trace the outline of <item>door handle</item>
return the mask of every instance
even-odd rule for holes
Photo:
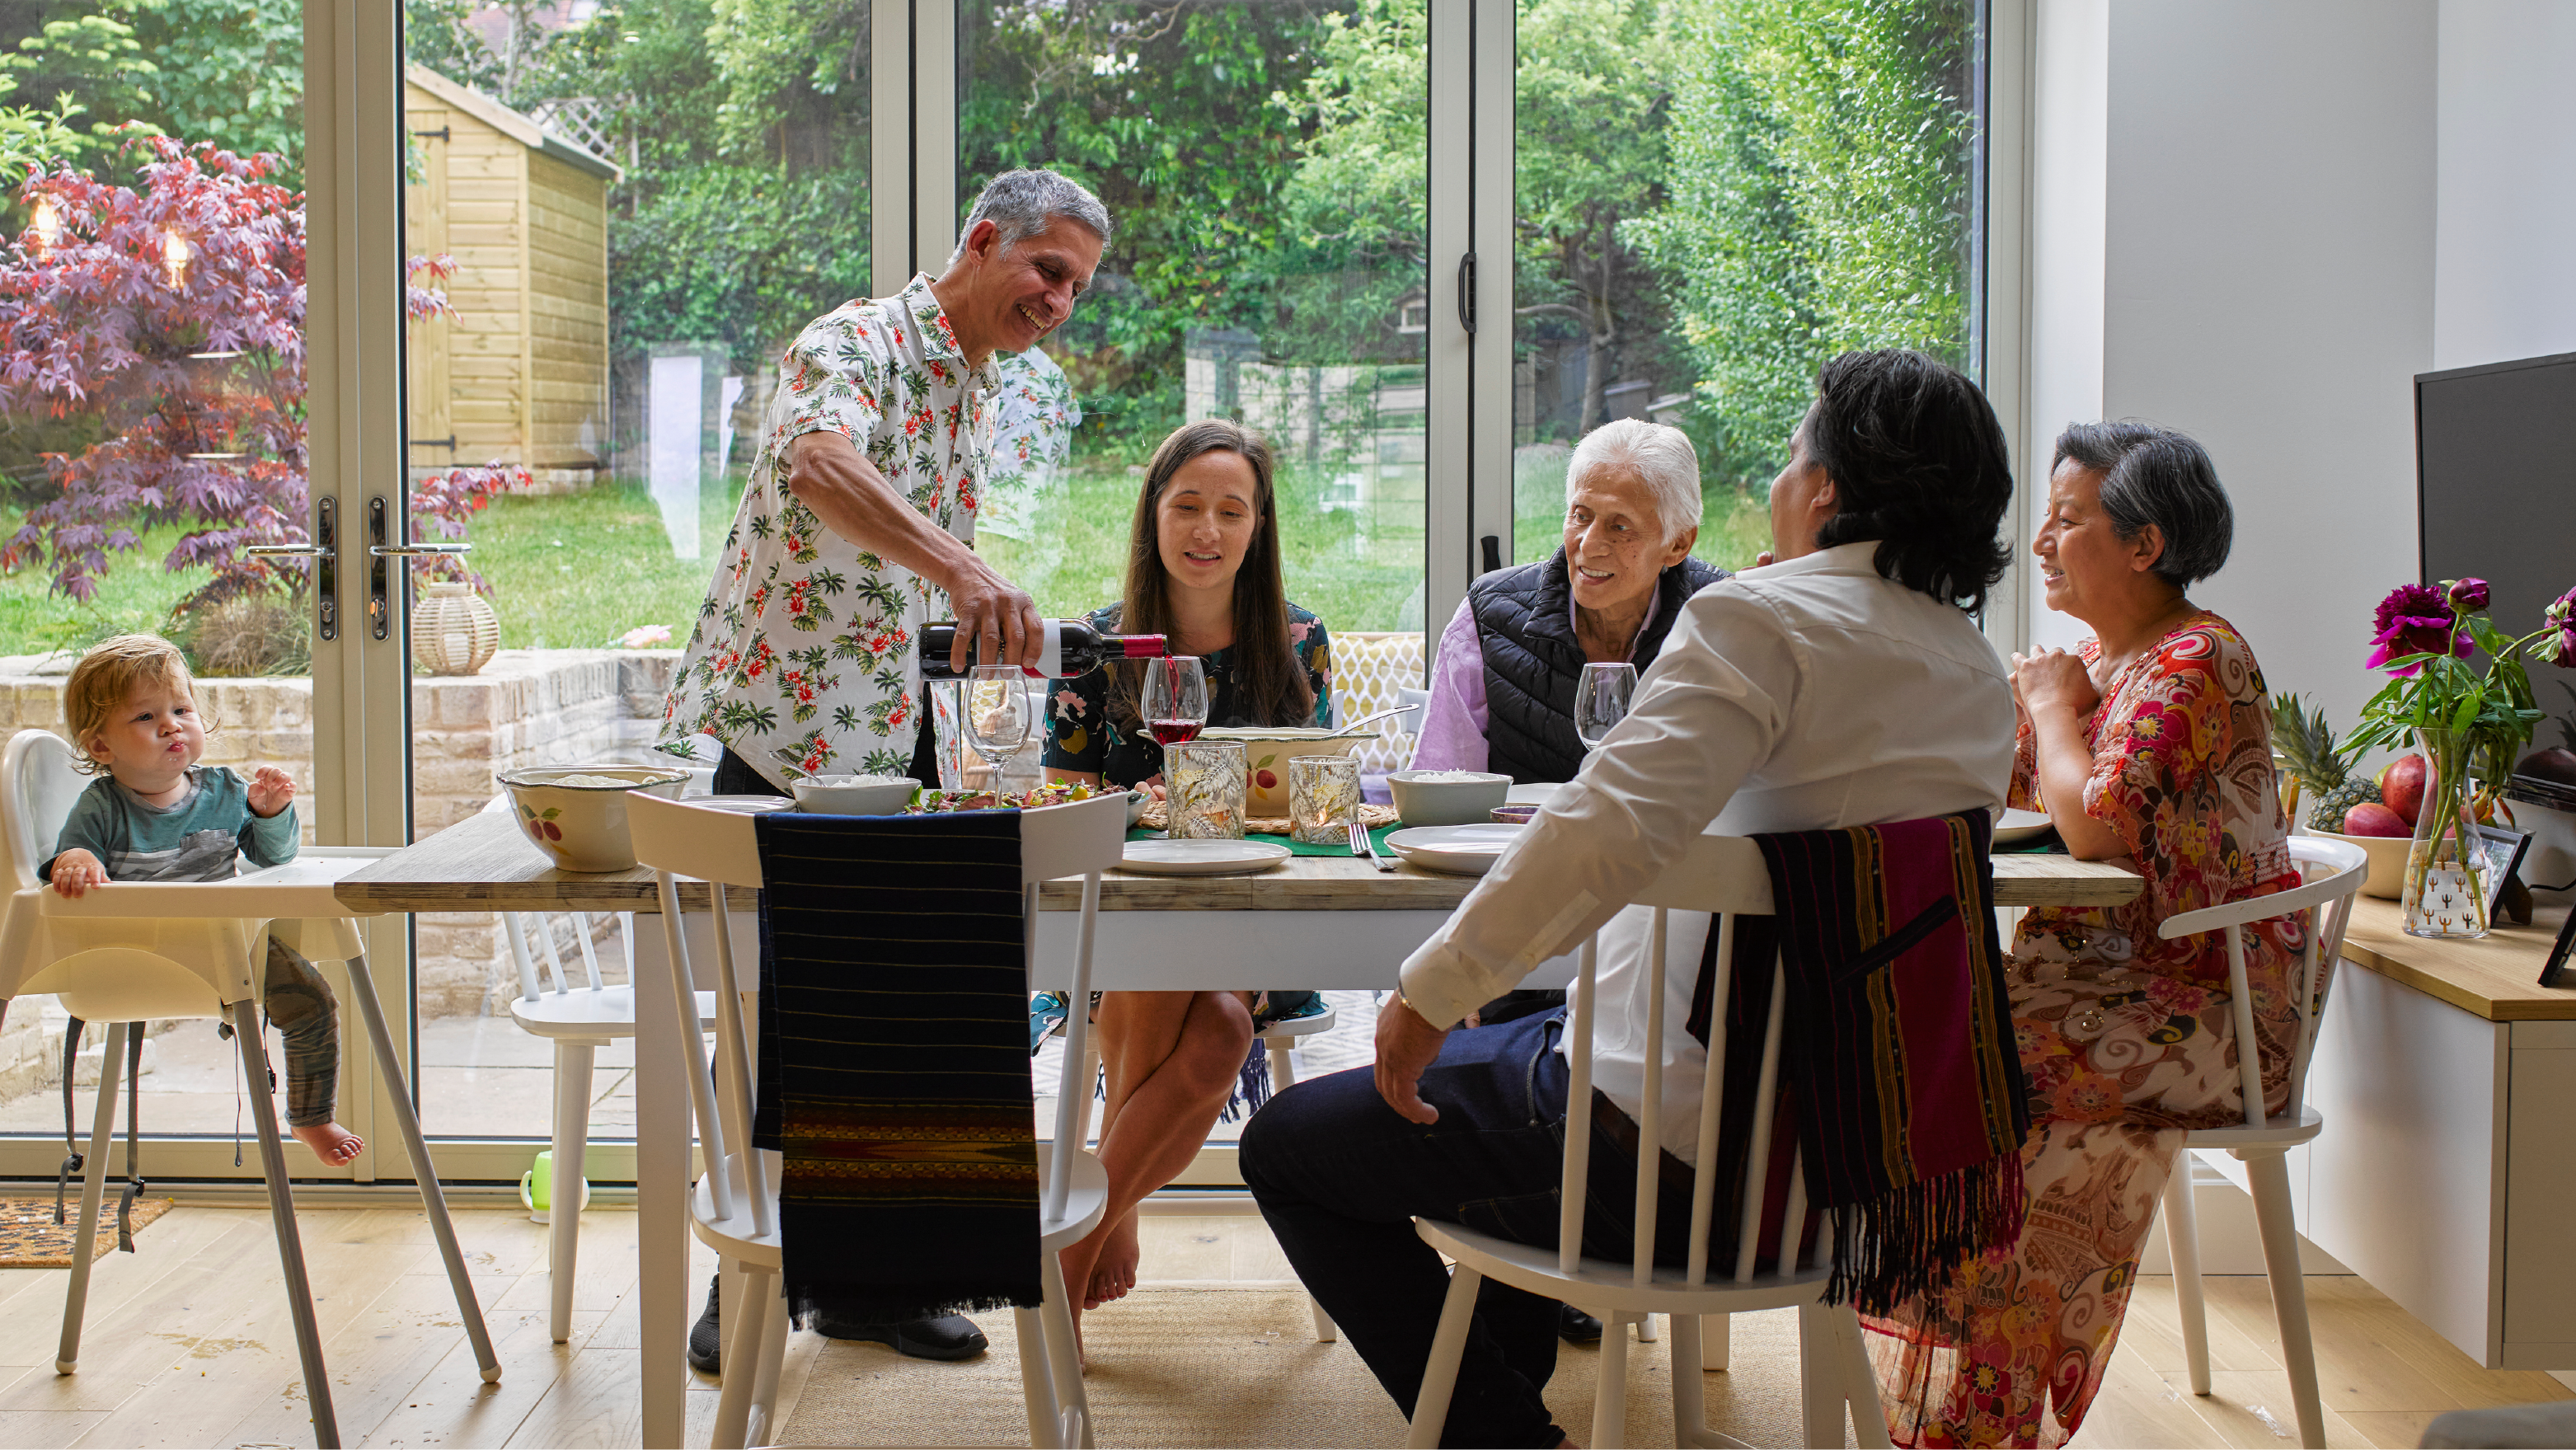
[[[1457,307],[1458,319],[1463,330],[1471,339],[1475,336],[1477,327],[1476,287],[1477,277],[1477,255],[1471,250],[1462,255],[1457,269]]]
[[[315,560],[313,584],[316,596],[316,633],[318,641],[331,641],[337,638],[338,621],[336,500],[326,495],[315,503],[314,543],[302,545],[252,545],[240,551],[248,557],[308,557]]]
[[[367,610],[372,638],[385,641],[390,635],[390,596],[394,575],[390,560],[414,557],[454,557],[470,552],[471,543],[428,544],[390,540],[391,520],[388,502],[381,494],[369,500],[369,596]]]
[[[440,545],[414,544],[390,546],[370,546],[369,553],[371,557],[384,558],[422,556],[457,556],[470,552],[473,547],[470,543]]]

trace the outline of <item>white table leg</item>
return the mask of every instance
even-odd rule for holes
[[[635,1072],[639,1297],[642,1375],[641,1443],[650,1450],[675,1450],[683,1444],[686,1337],[694,1316],[687,1291],[688,1244],[686,1199],[691,1143],[688,1086],[679,1073],[648,1069]],[[638,924],[651,923],[635,933],[634,996],[637,1020],[636,1063],[656,1067],[681,1060],[683,1029],[672,994],[671,967],[660,922],[639,913]]]

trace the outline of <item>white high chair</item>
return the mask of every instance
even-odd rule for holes
[[[1447,1417],[1482,1280],[1491,1277],[1536,1295],[1606,1311],[1590,1446],[1624,1445],[1627,1326],[1658,1312],[1671,1315],[1671,1375],[1677,1443],[1698,1446],[1738,1443],[1708,1428],[1705,1419],[1701,1317],[1795,1305],[1799,1310],[1805,1445],[1841,1447],[1846,1407],[1859,1445],[1885,1447],[1890,1439],[1854,1308],[1822,1302],[1831,1274],[1829,1232],[1821,1232],[1804,1267],[1796,1241],[1806,1213],[1805,1178],[1794,1151],[1788,1166],[1780,1264],[1763,1272],[1755,1261],[1772,1173],[1770,1144],[1787,993],[1776,961],[1754,1100],[1746,1186],[1732,1252],[1713,1244],[1726,1039],[1724,1011],[1711,1023],[1700,1108],[1686,1268],[1659,1266],[1654,1258],[1660,1175],[1663,1059],[1667,1022],[1666,923],[1670,909],[1711,912],[1716,939],[1714,1001],[1728,1001],[1737,917],[1774,914],[1768,868],[1753,841],[1704,835],[1635,901],[1655,909],[1647,952],[1648,980],[1632,1263],[1586,1258],[1581,1251],[1589,1169],[1593,1047],[1588,1029],[1571,1037],[1558,1247],[1538,1247],[1435,1220],[1416,1218],[1418,1235],[1456,1262],[1410,1423],[1410,1446],[1437,1446]],[[1598,938],[1583,943],[1569,1021],[1593,1022]]]
[[[0,1000],[51,992],[77,1018],[110,1025],[103,1059],[56,1369],[74,1373],[115,1115],[116,1076],[130,1037],[146,1019],[216,1019],[230,1023],[241,1057],[317,1444],[336,1448],[340,1441],[297,1228],[260,1025],[261,977],[271,933],[312,960],[344,962],[425,1207],[485,1382],[498,1381],[500,1368],[453,1231],[355,926],[332,892],[337,879],[390,852],[373,848],[306,848],[295,861],[214,883],[111,883],[77,899],[65,899],[36,878],[86,780],[74,770],[72,747],[48,731],[28,730],[14,736],[0,755],[0,830],[12,892],[0,925]]]
[[[689,1196],[692,1232],[742,1275],[743,1303],[725,1305],[724,1384],[710,1443],[718,1448],[766,1443],[787,1328],[779,1207],[780,1153],[752,1147],[754,1044],[746,1020],[756,1000],[757,981],[738,967],[727,887],[759,889],[763,881],[752,815],[635,794],[629,797],[629,825],[638,862],[655,870],[676,1008],[686,1011],[700,960],[713,956],[717,1054],[711,1069],[698,1036],[686,1033],[683,1060],[651,1068],[686,1076],[705,1172]],[[1037,1144],[1041,1182],[1039,1241],[1043,1302],[1039,1309],[1014,1309],[1025,1404],[1032,1446],[1091,1448],[1094,1440],[1059,1255],[1098,1224],[1107,1204],[1107,1175],[1094,1155],[1054,1147],[1075,1143],[1073,1075],[1088,1045],[1088,1014],[1072,1015],[1053,1142]],[[1083,877],[1078,953],[1068,1000],[1087,1001],[1101,871],[1118,863],[1124,850],[1125,798],[1114,795],[1025,813],[1021,841],[1026,953],[1033,966],[1038,890],[1047,879]],[[710,912],[693,923],[685,916],[678,882],[709,882]]]

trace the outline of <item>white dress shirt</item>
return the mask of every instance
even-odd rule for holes
[[[1965,612],[1877,575],[1874,543],[1862,541],[1745,572],[1705,588],[1688,602],[1625,718],[1432,939],[1402,966],[1404,998],[1435,1026],[1452,1027],[1479,1005],[1514,987],[1536,966],[1600,931],[1594,1083],[1634,1118],[1642,1105],[1649,910],[1624,905],[1704,831],[1731,836],[1865,825],[2001,806],[2012,769],[2015,715],[2006,669]],[[1705,1050],[1683,1030],[1711,918],[1676,910],[1668,923],[1663,1145],[1686,1162],[1694,1159]]]

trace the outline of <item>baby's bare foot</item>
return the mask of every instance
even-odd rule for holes
[[[362,1139],[333,1122],[289,1129],[293,1137],[304,1144],[326,1163],[336,1166],[351,1162],[364,1151],[365,1145]]]

